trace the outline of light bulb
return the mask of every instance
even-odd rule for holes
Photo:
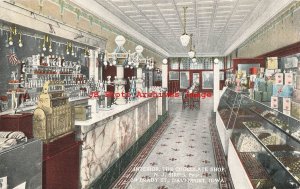
[[[23,46],[22,42],[19,42],[19,47],[23,47]]]
[[[43,50],[44,51],[46,51],[46,47],[44,45]]]
[[[106,67],[107,65],[107,61],[104,61],[103,63]]]
[[[12,46],[13,45],[13,41],[11,41],[13,40],[9,41],[9,45]]]
[[[116,65],[117,63],[117,61],[115,59],[113,62],[113,65]]]
[[[67,50],[66,54],[69,55],[69,51]],[[85,57],[86,57],[86,56],[85,55]]]
[[[130,65],[130,69],[133,69],[132,65],[131,67]]]
[[[52,48],[50,46],[49,51],[50,52],[52,52]]]

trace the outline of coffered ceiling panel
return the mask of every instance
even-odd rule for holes
[[[252,27],[252,33],[257,29],[269,19],[291,3],[292,0],[229,0],[92,0],[103,7],[132,28],[162,48],[172,56],[186,56],[189,47],[182,47],[179,39],[183,31],[183,7],[186,6],[188,7],[186,15],[186,28],[188,34],[193,34],[193,42],[198,56],[213,55],[222,55],[227,52],[229,48],[233,48],[233,44],[237,45],[243,42],[247,37],[241,34]],[[256,23],[250,22],[249,18],[257,17]],[[266,11],[273,10],[273,15],[267,14]],[[88,3],[85,8],[89,10]],[[261,21],[259,16],[264,17]],[[249,31],[248,37],[252,34]]]

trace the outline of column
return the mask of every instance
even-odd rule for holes
[[[115,87],[115,103],[118,105],[126,104],[125,91],[126,80],[124,80],[124,69],[123,65],[116,65],[117,73],[117,75],[114,81]]]
[[[220,77],[219,62],[217,61],[215,62],[214,63],[214,86],[213,90],[214,106],[214,112],[218,111],[217,110],[217,108],[219,103],[220,87]]]
[[[163,64],[162,67],[162,88],[168,89],[168,65],[167,64]]]
[[[95,51],[94,62],[95,60],[94,75],[95,82],[98,82],[99,78],[99,70],[100,64],[97,59],[98,59],[98,56],[99,52],[97,51]]]
[[[166,90],[168,94],[168,64],[162,64],[162,87],[165,92]],[[166,105],[166,111],[168,111],[168,97],[166,97],[166,102],[165,107]]]
[[[95,80],[95,67],[96,63],[95,59],[96,61],[95,56],[95,51],[93,50],[89,50],[89,55],[91,55],[87,58],[89,58],[89,78],[94,78]]]
[[[142,68],[138,67],[137,69],[137,73],[136,77],[137,75],[136,84],[136,88],[138,94],[138,92],[142,93],[143,91],[143,75]]]

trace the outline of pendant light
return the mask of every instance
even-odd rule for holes
[[[191,36],[190,51],[189,50],[188,55],[191,59],[195,56],[195,52],[193,48],[192,47],[192,38],[193,34],[189,35]]]
[[[181,36],[180,38],[182,46],[186,46],[185,47],[188,45],[190,38],[190,37],[186,32],[186,11],[187,7],[183,7],[184,11],[184,23],[183,21],[184,32]]]

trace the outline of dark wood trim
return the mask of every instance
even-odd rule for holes
[[[260,64],[260,67],[265,67],[265,59],[263,58],[234,58],[232,59],[233,63],[233,72],[234,74],[237,69],[238,71],[238,64],[249,64],[249,63],[253,64],[257,63],[255,64]]]
[[[283,57],[291,55],[298,53],[300,53],[300,42],[299,42],[292,44],[278,49],[261,55],[257,56],[257,58],[275,57]]]

